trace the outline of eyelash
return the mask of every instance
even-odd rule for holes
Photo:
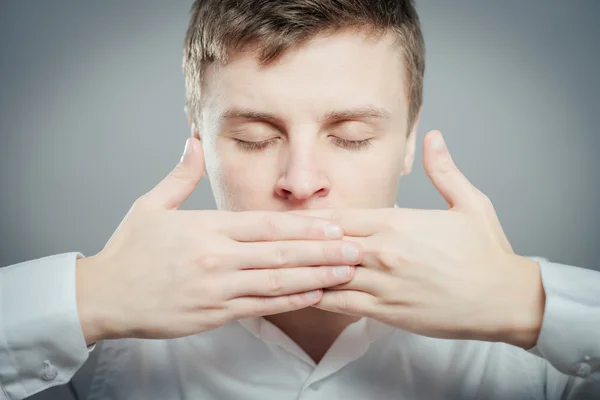
[[[278,138],[271,138],[273,139],[269,139],[262,141],[255,142],[249,141],[245,141],[237,139],[234,140],[236,141],[238,146],[245,150],[250,150],[252,151],[261,150],[265,148],[277,139]]]
[[[360,150],[368,147],[372,145],[371,139],[357,140],[350,140],[334,136],[332,136],[335,144],[343,148],[351,150]],[[236,139],[237,145],[243,149],[252,151],[256,151],[264,149],[279,138],[273,138],[262,141],[257,142],[245,141]]]
[[[350,140],[334,136],[333,135],[333,140],[335,144],[343,148],[354,150],[360,150],[368,147],[372,145],[371,139],[358,140]]]

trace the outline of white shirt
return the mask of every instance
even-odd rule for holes
[[[263,318],[254,318],[237,321],[211,331],[173,340],[122,339],[99,342],[92,350],[86,347],[77,312],[75,292],[75,260],[81,253],[68,253],[31,261],[0,269],[0,399],[18,400],[39,392],[33,399],[127,400],[142,399],[358,399],[479,399],[502,400],[525,399],[600,399],[600,273],[575,267],[569,267],[539,259],[546,296],[546,308],[540,337],[536,346],[528,351],[502,343],[434,339],[409,333],[366,318],[347,326],[318,365],[298,346],[278,328]]]

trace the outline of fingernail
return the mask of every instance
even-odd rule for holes
[[[325,229],[325,234],[327,238],[329,238],[333,239],[341,237],[343,233],[341,228],[338,226],[333,224],[329,224]]]
[[[334,275],[340,277],[348,277],[350,274],[350,267],[348,266],[339,266],[334,268]]]
[[[350,263],[358,262],[359,260],[359,250],[355,245],[351,244],[346,244],[343,249],[343,255],[346,260]]]
[[[184,162],[183,161],[186,156],[186,155],[190,154],[192,150],[192,146],[190,144],[190,139],[188,138],[185,143],[184,151],[183,154],[180,159],[180,162]]]
[[[432,145],[433,149],[438,150],[439,150],[445,147],[445,145],[443,137],[440,133],[433,141]]]
[[[320,294],[320,290],[313,290],[315,291],[306,292],[305,295],[308,299],[313,300],[315,300],[319,298]]]

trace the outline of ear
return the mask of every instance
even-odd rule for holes
[[[406,139],[405,152],[403,167],[401,171],[401,176],[405,176],[409,174],[412,170],[414,164],[416,147],[416,142],[418,126],[420,121],[421,109],[419,111],[416,117],[412,127]]]

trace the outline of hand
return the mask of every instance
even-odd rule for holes
[[[491,201],[468,181],[455,166],[439,132],[432,132],[425,137],[423,160],[425,169],[432,182],[449,205],[449,210],[382,209],[309,211],[299,213],[338,221],[351,240],[361,244],[365,252],[362,267],[357,268],[352,281],[327,290],[319,303],[314,307],[335,312],[370,317],[399,328],[432,337],[494,341],[502,341],[528,349],[535,345],[541,325],[544,307],[544,295],[538,263],[514,253],[502,229]]]
[[[77,303],[86,341],[89,345],[99,340],[124,337],[167,338],[181,337],[215,328],[237,319],[286,312],[316,304],[322,296],[322,289],[351,280],[355,264],[360,263],[362,255],[360,247],[343,241],[340,227],[322,219],[277,212],[236,212],[175,210],[190,196],[203,174],[203,161],[201,143],[191,137],[186,148],[190,150],[175,169],[151,191],[138,199],[101,252],[96,255],[77,260]]]

